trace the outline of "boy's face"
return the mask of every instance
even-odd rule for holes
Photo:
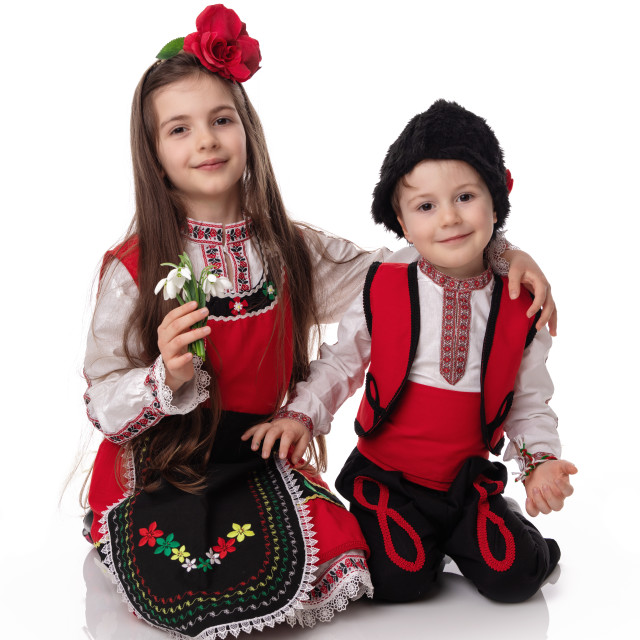
[[[398,203],[401,213],[398,218],[406,239],[413,244],[420,254],[446,275],[462,278],[478,275],[484,271],[483,253],[492,236],[494,224],[497,220],[489,190],[476,170],[465,162],[457,160],[425,160],[416,165],[410,173],[403,177],[398,186]]]

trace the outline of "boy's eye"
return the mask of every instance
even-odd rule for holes
[[[433,207],[432,203],[423,203],[417,208],[421,211],[426,211],[424,212],[430,211],[434,208]]]
[[[462,202],[468,202],[473,198],[472,194],[468,193],[464,193],[459,196],[459,200]]]

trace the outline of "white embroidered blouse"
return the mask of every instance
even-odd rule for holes
[[[209,376],[201,367],[199,359],[195,359],[196,377],[174,393],[165,384],[165,371],[161,356],[150,366],[131,367],[122,348],[124,327],[135,305],[138,294],[137,285],[121,262],[114,260],[102,280],[91,329],[88,335],[84,366],[84,372],[88,385],[85,397],[88,418],[112,442],[121,443],[154,425],[166,415],[188,413],[208,397]],[[387,248],[365,253],[353,243],[304,226],[299,226],[310,248],[317,285],[316,290],[319,318],[322,323],[337,322],[361,289],[369,265],[375,260],[384,261],[391,253]],[[262,281],[263,262],[249,222],[244,221],[231,225],[214,224],[188,220],[185,247],[196,273],[200,272],[205,265],[212,265],[215,273],[229,278],[237,295],[247,294]],[[133,335],[128,345],[131,353],[140,353],[139,343]]]

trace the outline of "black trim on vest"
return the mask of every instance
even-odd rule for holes
[[[504,437],[497,443],[495,447],[491,447],[491,442],[494,434],[504,421],[511,407],[514,395],[513,390],[509,392],[503,401],[496,415],[491,422],[487,423],[485,404],[485,386],[486,370],[494,339],[496,326],[504,284],[500,277],[494,277],[494,284],[489,315],[483,345],[481,367],[481,410],[480,414],[482,435],[485,446],[494,455],[499,455],[504,444]]]
[[[410,346],[405,373],[401,383],[386,407],[380,406],[377,384],[370,370],[366,373],[365,382],[365,395],[374,415],[371,428],[366,432],[357,420],[354,421],[354,427],[357,435],[363,437],[367,436],[383,423],[394,407],[403,390],[414,360],[417,349],[420,333],[420,311],[419,292],[417,274],[418,262],[409,263],[407,270],[408,289],[411,313],[411,331]],[[368,329],[371,334],[372,322],[372,317],[370,305],[370,291],[374,275],[381,263],[374,263],[367,276],[363,300]],[[370,280],[368,277],[373,272]]]
[[[537,333],[536,324],[540,318],[543,309],[539,309],[533,318],[533,322],[531,327],[527,335],[525,343],[525,350],[529,346],[535,337]],[[533,295],[532,298],[533,300]]]
[[[237,316],[239,314],[234,314],[231,304],[236,298],[247,302],[244,314],[255,313],[264,309],[274,306],[279,298],[281,292],[277,292],[273,300],[267,295],[263,289],[265,284],[273,281],[268,271],[265,271],[257,284],[249,292],[228,294],[223,297],[213,295],[206,304],[211,318],[224,318]]]
[[[367,326],[370,335],[371,335],[372,325],[372,317],[370,299],[370,290],[373,279],[378,269],[382,263],[378,261],[372,263],[367,273],[365,280],[363,292],[363,308]]]

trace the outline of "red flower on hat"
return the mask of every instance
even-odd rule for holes
[[[513,183],[514,183],[510,170],[506,169],[506,184],[508,191],[508,193],[510,193],[513,187]]]
[[[246,26],[234,11],[220,4],[207,6],[196,20],[197,32],[187,35],[184,41],[183,50],[194,54],[205,67],[223,77],[234,81],[243,82],[249,79],[260,67],[261,56],[258,41],[247,35]]]

